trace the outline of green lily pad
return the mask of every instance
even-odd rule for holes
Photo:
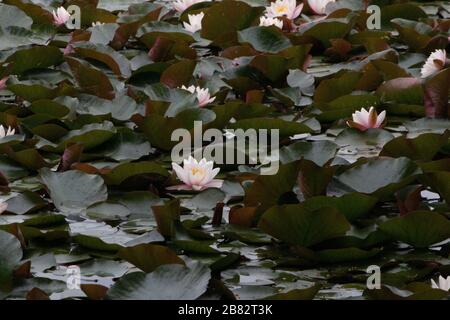
[[[107,200],[107,190],[103,180],[100,176],[88,174],[76,170],[72,170],[60,173],[54,172],[46,168],[45,168],[40,171],[40,177],[50,192],[50,196],[55,206],[63,212],[70,213],[79,213],[91,205]]]
[[[199,263],[197,263],[189,267],[179,265],[164,265],[160,266],[152,272],[147,274],[138,272],[129,274],[123,277],[114,285],[110,289],[107,294],[107,299],[131,300],[191,300],[196,299],[202,295],[206,290],[210,277],[210,270],[205,266]]]
[[[88,124],[84,126],[78,130],[73,130],[61,138],[61,140],[55,149],[62,151],[68,146],[72,144],[77,143],[83,145],[84,150],[87,151],[97,146],[98,146],[112,138],[116,132],[114,125],[110,122],[106,121],[100,124]]]
[[[284,195],[288,194],[292,191],[297,179],[299,168],[299,163],[293,162],[285,165],[281,165],[277,174],[275,175],[268,175],[258,176],[254,183],[246,190],[245,195],[244,202],[246,206],[259,206],[261,210],[265,210],[278,203]]]
[[[107,202],[103,202],[95,204],[86,209],[87,216],[93,219],[101,220],[106,221],[123,220],[130,215],[129,209],[125,206],[121,204],[109,201],[105,201]]]
[[[34,21],[24,12],[18,8],[14,6],[1,3],[0,8],[0,27],[4,28],[12,26],[27,28],[30,28]]]
[[[137,160],[154,152],[149,142],[144,138],[142,134],[135,133],[131,129],[125,128],[118,128],[116,135],[115,135],[105,143],[93,150],[97,154],[103,154],[108,157],[117,161],[133,160]]]
[[[229,1],[225,2],[216,2],[213,6],[209,7],[202,21],[202,25],[201,36],[212,41],[222,47],[226,47],[237,42],[237,31],[250,27],[253,21],[255,21],[263,10],[261,7],[252,7],[244,2],[238,1]],[[230,19],[230,17],[234,17],[234,19]]]
[[[405,216],[391,219],[383,223],[379,226],[381,230],[395,239],[409,244],[419,248],[425,248],[431,245],[445,240],[450,237],[450,221],[438,213],[427,211],[419,211],[410,213]]]
[[[193,129],[194,121],[202,121],[203,126],[215,119],[215,114],[213,111],[201,108],[189,109],[179,112],[175,117],[166,117],[156,114],[152,114],[144,118],[143,122],[139,124],[139,126],[152,145],[165,150],[170,150],[180,141],[172,141],[172,135],[173,131],[179,128],[183,128],[189,130]]]
[[[65,116],[70,112],[69,108],[55,101],[51,100],[43,99],[45,100],[39,100],[35,101],[28,107],[33,113],[38,114],[44,114],[52,116],[59,118],[61,118]]]
[[[12,278],[12,273],[15,267],[18,265],[22,258],[22,252],[21,245],[18,239],[13,235],[2,230],[0,230],[0,290],[6,290],[10,289]]]
[[[341,146],[349,146],[350,148],[359,147],[381,147],[393,139],[395,138],[391,133],[385,130],[379,129],[369,129],[363,132],[356,129],[350,128],[345,128],[336,138],[335,143]]]
[[[447,203],[448,204],[450,204],[450,172],[438,171],[424,175],[426,176],[424,177],[423,178],[424,182],[438,192]]]
[[[327,79],[322,81],[316,88],[314,98],[314,102],[319,103],[328,103],[344,95],[349,94],[354,90],[357,84],[361,77],[361,74],[358,72],[346,72],[332,79]]]
[[[406,19],[415,20],[426,17],[425,12],[418,6],[413,4],[407,3],[397,3],[395,4],[387,5],[381,9],[381,19],[383,24],[386,25],[394,18],[402,18]]]
[[[159,245],[147,244],[142,244],[135,246],[121,249],[118,253],[119,257],[131,263],[145,272],[148,273],[152,272],[160,266],[170,264],[178,264],[185,265],[184,261],[176,255],[176,253],[164,246]]]
[[[8,206],[7,210],[11,213],[18,214],[25,214],[37,210],[41,209],[47,205],[46,201],[37,194],[33,192],[28,191],[20,194],[12,198],[7,201]]]
[[[110,47],[105,45],[99,44],[94,44],[87,42],[83,43],[77,43],[74,47],[75,52],[84,57],[92,59],[97,60],[105,64],[116,74],[120,76],[129,77],[131,74],[131,68],[129,60],[119,53]]]
[[[196,65],[195,61],[189,60],[182,60],[172,65],[165,70],[161,75],[161,82],[171,88],[175,88],[180,87],[183,85],[188,85],[192,76],[194,69]]]
[[[283,163],[287,163],[295,161],[302,159],[306,159],[311,161],[320,166],[322,166],[335,156],[339,147],[334,143],[330,141],[320,141],[314,142],[300,141],[292,144],[286,147],[280,148],[280,161]]]
[[[296,134],[307,133],[312,132],[312,129],[305,124],[299,122],[285,121],[287,120],[268,118],[256,118],[252,119],[247,119],[239,120],[229,126],[229,128],[236,130],[237,129],[243,129],[244,131],[249,129],[253,129],[257,130],[266,129],[270,135],[270,130],[278,129],[280,137],[292,136]]]
[[[51,46],[38,46],[31,48],[17,51],[6,60],[14,65],[11,71],[12,74],[22,74],[27,71],[33,69],[46,68],[55,65],[60,64],[63,60],[63,55],[59,49],[55,47]]]
[[[65,57],[79,86],[87,93],[96,95],[102,98],[108,99],[112,99],[115,95],[114,88],[109,79],[102,71],[93,67],[87,63],[77,59],[70,57]]]
[[[330,39],[336,39],[343,38],[351,29],[351,24],[343,19],[326,19],[324,20],[311,22],[301,26],[300,31],[303,35],[310,36],[314,37],[322,43],[326,47],[330,45]]]
[[[287,243],[301,246],[308,247],[326,240],[343,235],[350,227],[350,225],[342,214],[332,207],[325,207],[318,210],[314,210],[310,211],[304,208],[300,205],[285,205],[283,206],[275,206],[265,212],[258,223],[258,227],[273,236]]]
[[[105,182],[109,185],[118,185],[124,182],[125,180],[135,176],[146,175],[153,175],[165,177],[169,175],[166,169],[165,169],[160,165],[154,162],[144,161],[145,162],[140,162],[126,163],[119,165],[114,168],[108,173],[104,175]]]
[[[359,192],[368,194],[372,194],[379,197],[385,197],[392,194],[393,192],[414,181],[421,171],[416,164],[407,158],[401,157],[396,159],[384,158],[372,159],[366,162],[351,168],[345,171],[337,177],[338,182],[344,187],[353,192]],[[370,181],[370,183],[365,182]]]
[[[241,43],[249,43],[257,50],[263,52],[276,53],[290,47],[292,45],[288,38],[284,36],[280,29],[276,27],[272,26],[270,27],[252,27],[238,32],[238,38]]]
[[[398,103],[413,105],[423,105],[423,92],[420,81],[415,78],[409,77],[407,78],[399,78],[390,80],[385,82],[377,89],[376,94],[381,97],[386,101],[394,101]]]
[[[380,154],[381,156],[400,157],[407,157],[414,160],[430,161],[448,141],[450,136],[450,130],[443,135],[431,133],[422,134],[412,139],[409,139],[405,136],[401,136],[390,141],[384,146]]]
[[[132,116],[136,114],[140,114],[142,111],[138,104],[131,98],[127,96],[121,96],[116,98],[111,101],[94,96],[90,95],[80,95],[78,98],[80,101],[76,108],[79,114],[102,115],[110,114],[115,119],[122,121],[128,121]]]
[[[349,193],[339,197],[332,197],[320,196],[309,198],[302,203],[303,207],[308,210],[317,210],[324,207],[333,207],[335,208],[346,217],[349,221],[353,221],[364,216],[366,214],[374,207],[377,202],[377,198],[366,195],[359,193]]]

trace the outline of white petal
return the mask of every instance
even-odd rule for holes
[[[386,117],[386,111],[382,111],[378,116],[377,118],[376,127],[379,128],[382,124],[384,121]]]
[[[295,8],[291,17],[291,19],[295,19],[300,15],[304,5],[303,4],[302,2],[300,5],[299,5]]]
[[[223,184],[224,180],[214,179],[204,186],[206,188],[221,188]]]
[[[194,173],[191,171],[189,171],[188,174],[188,181],[190,181],[186,184],[193,185],[203,185],[204,183],[204,181],[207,176],[206,172],[202,171],[198,171]]]
[[[220,168],[216,168],[214,169],[213,170],[209,172],[208,179],[208,183],[213,180],[216,175],[217,177],[218,172],[219,174]]]
[[[447,288],[447,283],[445,278],[441,276],[439,276],[439,288],[443,290],[446,290],[447,292],[446,286]]]
[[[196,191],[199,191],[204,190],[205,186],[203,185],[192,185],[192,189]]]
[[[213,170],[214,162],[212,161],[208,161],[207,163],[206,161],[205,167],[208,172],[211,172]]]
[[[6,136],[13,135],[15,133],[15,129],[14,129],[10,127],[8,127],[8,129],[6,133]]]
[[[172,167],[175,172],[177,176],[182,182],[187,183],[188,183],[188,175],[186,171],[182,167],[175,163],[172,163]]]
[[[365,114],[361,112],[357,111],[353,114],[353,121],[365,127],[369,126],[368,125],[368,114]]]
[[[442,65],[445,65],[446,61],[446,51],[441,49],[442,50],[437,50],[430,54],[430,55],[427,59],[421,70],[421,77],[424,78],[428,77],[434,74],[439,71],[442,67],[434,62],[436,60],[441,61]]]
[[[432,288],[437,289],[439,289],[439,287],[433,279],[431,279],[432,287]]]
[[[335,2],[335,0],[308,0],[308,4],[309,6],[316,14],[323,15],[326,13],[326,10],[325,10],[328,3]]]

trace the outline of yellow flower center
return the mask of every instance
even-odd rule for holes
[[[279,14],[283,14],[287,12],[288,10],[288,6],[286,5],[282,5],[277,7],[276,7],[275,11]]]
[[[191,171],[192,175],[196,175],[198,172],[200,175],[204,175],[205,173],[203,169],[201,168],[192,168]]]

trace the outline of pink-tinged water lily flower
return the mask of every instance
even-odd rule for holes
[[[58,26],[65,24],[70,18],[71,17],[68,11],[63,7],[59,7],[58,9],[57,7],[56,13],[54,9],[52,13],[53,17],[53,23]]]
[[[194,33],[202,29],[202,20],[204,16],[204,14],[202,11],[201,13],[193,15],[188,14],[189,23],[183,21],[184,29],[192,33]]]
[[[274,2],[272,2],[270,6],[266,8],[267,16],[273,18],[277,17],[286,16],[287,18],[292,20],[297,18],[300,14],[303,8],[303,3],[297,6],[296,0],[277,0]]]
[[[219,173],[220,169],[218,168],[213,169],[213,161],[208,161],[204,158],[198,162],[198,161],[191,156],[187,159],[183,160],[183,167],[175,163],[172,163],[172,167],[177,176],[183,183],[183,185],[172,186],[166,189],[173,190],[189,190],[200,191],[209,188],[221,188],[224,180],[214,179],[215,176]]]
[[[352,120],[347,121],[347,125],[350,127],[360,129],[358,130],[365,131],[371,128],[378,128],[382,127],[386,117],[386,112],[384,111],[378,115],[374,107],[370,107],[369,112],[364,108],[361,109],[361,111],[356,111],[352,116]]]
[[[260,19],[260,26],[271,26],[273,25],[281,29],[283,28],[283,21],[279,20],[278,18],[274,18],[263,16],[261,16]]]
[[[6,87],[6,83],[8,79],[8,77],[3,77],[5,78],[0,79],[0,90],[4,90]]]
[[[14,129],[10,127],[8,127],[6,131],[5,129],[7,128],[5,127],[2,126],[4,125],[0,125],[0,138],[4,138],[6,136],[14,135],[15,133],[15,129]]]
[[[185,11],[188,8],[195,4],[202,2],[208,2],[212,0],[178,0],[173,3],[173,7],[176,11],[181,12]]]
[[[65,55],[68,55],[73,53],[75,52],[73,47],[70,43],[68,44],[67,44],[63,51],[64,56]]]
[[[439,284],[438,284],[432,279],[431,278],[432,288],[437,289],[448,291],[450,290],[450,276],[447,276],[447,278],[445,278],[441,276],[439,276]]]
[[[423,66],[421,70],[421,77],[424,78],[428,77],[436,73],[444,68],[446,64],[447,59],[446,54],[446,50],[440,49],[439,49],[430,54],[430,55]]]
[[[215,100],[215,96],[211,98],[209,91],[210,90],[206,88],[202,89],[201,87],[196,87],[193,85],[189,87],[185,87],[184,85],[180,88],[187,91],[188,91],[192,94],[196,94],[197,95],[197,99],[199,103],[199,106],[202,107],[208,104],[213,102]]]
[[[325,11],[326,7],[329,3],[333,3],[336,1],[334,0],[308,0],[308,4],[309,6],[316,14],[320,15],[324,15],[326,13]]]
[[[5,202],[0,202],[0,214],[7,210],[8,204]]]

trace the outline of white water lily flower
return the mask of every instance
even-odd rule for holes
[[[183,12],[184,11],[188,8],[195,4],[202,2],[208,2],[212,0],[176,0],[178,1],[174,1],[173,6],[174,9],[179,12]]]
[[[447,276],[447,278],[445,278],[441,276],[439,276],[439,284],[438,284],[432,279],[431,278],[432,288],[437,289],[448,291],[450,290],[450,276]]]
[[[214,179],[215,176],[219,173],[220,169],[218,168],[213,169],[214,161],[206,161],[205,157],[202,160],[198,161],[191,156],[187,159],[183,160],[183,167],[182,167],[176,163],[172,163],[172,167],[177,176],[183,183],[183,185],[172,186],[166,189],[173,190],[191,190],[200,191],[209,188],[221,188],[224,180]]]
[[[324,15],[326,13],[325,11],[326,7],[329,3],[333,3],[336,1],[334,0],[308,0],[308,4],[309,6],[316,14],[320,15]]]
[[[374,107],[370,107],[369,112],[364,108],[361,109],[361,111],[356,111],[352,116],[352,120],[347,121],[347,124],[349,127],[356,128],[362,131],[365,131],[370,128],[378,128],[382,127],[386,117],[386,112],[384,111],[378,115]]]
[[[184,29],[192,33],[194,33],[202,29],[202,20],[204,16],[204,14],[202,11],[201,13],[193,15],[188,14],[189,23],[183,21]]]
[[[14,135],[15,133],[15,129],[14,129],[10,127],[9,126],[6,131],[5,128],[7,128],[2,126],[4,125],[0,125],[0,138],[4,138],[6,136]]]
[[[0,90],[2,90],[6,88],[6,83],[8,79],[8,77],[3,77],[5,78],[0,79]]]
[[[423,66],[421,70],[421,77],[424,78],[428,77],[436,73],[444,68],[446,63],[447,58],[446,55],[446,50],[440,49],[439,49],[430,54],[430,55]]]
[[[57,7],[56,13],[54,9],[52,13],[53,17],[53,23],[58,26],[65,24],[70,18],[71,17],[68,11],[63,7],[59,7],[58,9]]]
[[[267,14],[265,14],[269,17],[273,18],[278,17],[285,16],[289,19],[293,20],[299,16],[303,8],[303,3],[297,6],[296,0],[277,0],[274,2],[272,2],[270,6],[266,8]]]
[[[180,88],[187,91],[188,91],[193,94],[197,94],[197,99],[199,103],[199,106],[202,107],[208,104],[213,102],[215,100],[215,96],[211,98],[209,91],[210,90],[206,88],[202,89],[202,88],[197,86],[197,87],[193,85],[189,87],[185,87],[184,85]]]
[[[260,19],[260,26],[271,26],[273,25],[281,29],[283,28],[283,21],[279,20],[278,18],[274,18],[263,16],[261,16]]]
[[[97,21],[98,22],[93,22],[92,25],[92,27],[101,26],[105,24],[106,23],[104,23]]]

